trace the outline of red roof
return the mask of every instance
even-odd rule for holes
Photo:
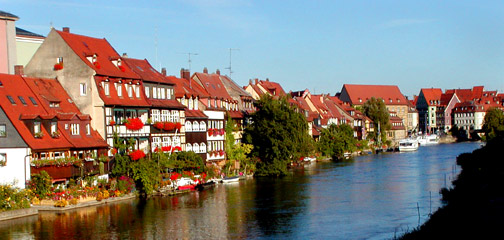
[[[210,97],[226,100],[230,101],[234,101],[234,100],[228,93],[218,74],[214,74],[202,73],[195,72],[197,73],[194,73],[192,78],[194,79],[195,77],[200,80],[201,83],[204,89],[209,93]]]
[[[373,97],[376,98],[380,98],[384,100],[386,105],[406,105],[406,99],[399,89],[397,85],[366,85],[348,84],[344,84],[343,88],[341,92],[346,92],[350,99],[350,103],[356,105],[361,105]]]
[[[170,81],[175,83],[175,85],[174,89],[176,98],[180,98],[184,97],[188,98],[192,96],[194,97],[198,96],[200,98],[204,98],[209,97],[209,95],[207,91],[197,83],[192,80],[188,80],[183,78],[178,78],[174,76],[167,76],[166,78]]]
[[[202,119],[206,119],[209,117],[202,112],[203,111],[197,110],[191,110],[185,109],[185,113],[186,119],[193,119],[197,118]]]
[[[146,101],[145,92],[141,89],[143,89],[142,82],[138,80],[133,81],[116,79],[114,78],[108,78],[100,76],[95,76],[95,80],[98,90],[99,95],[106,105],[129,106],[147,107],[151,105]],[[105,91],[102,86],[102,82],[107,83],[107,79],[109,84],[109,95],[105,95]],[[118,96],[117,91],[115,87],[115,83],[122,88],[122,96],[120,97]],[[133,87],[133,94],[131,98],[128,95],[127,89],[130,85]],[[140,98],[137,98],[133,85],[134,86],[139,86]]]
[[[60,31],[56,31],[64,40],[68,45],[81,59],[85,63],[99,75],[103,75],[107,76],[116,77],[137,79],[140,77],[132,71],[126,64],[123,64],[124,68],[124,72],[111,61],[121,59],[120,55],[115,50],[105,38],[103,39],[96,38]],[[89,61],[87,57],[91,57],[96,54],[96,60],[99,64],[99,68]]]
[[[149,82],[161,83],[165,84],[174,85],[175,83],[168,78],[167,78],[160,73],[152,67],[152,65],[145,58],[144,60],[129,58],[123,58],[122,61],[124,61],[132,70],[134,72],[144,81]]]
[[[443,106],[447,106],[450,102],[454,95],[454,93],[443,93],[441,96],[440,101],[440,105]]]
[[[233,119],[242,119],[243,117],[243,113],[240,111],[227,111],[228,116],[232,118]]]
[[[432,106],[436,105],[440,105],[441,96],[442,94],[442,90],[439,88],[422,88],[421,91],[428,105]]]
[[[259,86],[260,85],[265,89],[273,96],[285,96],[286,94],[285,92],[279,83],[269,81],[269,80],[264,81],[262,80],[258,81]]]
[[[81,131],[79,135],[68,137],[66,132],[70,130],[65,129],[62,125],[65,121],[70,120],[74,123],[89,123],[90,117],[83,121],[79,116],[84,118],[78,109],[58,81],[53,79],[24,78],[18,75],[12,75],[0,74],[0,80],[3,86],[0,89],[0,105],[18,132],[26,143],[34,150],[58,149],[79,148],[104,148],[108,146],[104,140],[93,130],[90,136],[85,136],[85,131]],[[58,120],[58,130],[62,136],[55,138],[51,137],[51,134],[44,124],[41,125],[42,138],[35,138],[30,127],[22,120],[33,120],[37,119],[44,120],[57,118]],[[49,101],[43,95],[51,94],[51,100],[58,99],[59,107],[55,108],[49,107]],[[15,106],[10,102],[7,96],[11,96],[15,102]],[[24,100],[26,104],[22,103],[20,97]],[[85,138],[85,141],[80,141]],[[35,101],[36,105],[32,102]]]

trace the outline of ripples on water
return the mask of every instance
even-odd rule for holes
[[[60,213],[46,213],[36,216],[0,222],[0,239],[227,239],[253,239],[257,238],[286,239],[318,239],[322,238],[341,239],[389,239],[419,224],[417,202],[420,210],[420,224],[427,219],[430,212],[434,212],[441,204],[439,190],[450,183],[460,170],[455,167],[455,158],[459,153],[471,151],[478,147],[478,142],[421,147],[418,152],[362,156],[343,163],[321,163],[309,165],[302,169],[295,169],[290,176],[277,179],[254,179],[232,184],[221,184],[209,190],[171,197],[155,197],[145,201],[133,200],[104,206],[87,208]]]

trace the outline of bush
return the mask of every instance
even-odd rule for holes
[[[0,185],[0,212],[10,210],[22,209],[30,207],[30,200],[32,196],[33,198],[31,191],[26,189],[22,190],[18,189],[19,188],[14,188],[8,185]]]
[[[29,187],[32,192],[40,199],[44,199],[48,197],[49,196],[51,192],[52,182],[51,178],[47,172],[45,171],[41,171],[40,174],[35,174],[31,175],[31,179],[29,183]]]
[[[63,199],[56,201],[56,203],[54,205],[54,207],[64,207],[68,205],[68,201],[64,199]]]

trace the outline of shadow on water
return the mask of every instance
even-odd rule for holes
[[[306,208],[306,200],[308,197],[305,188],[309,180],[305,175],[294,172],[292,175],[280,178],[258,178],[256,181],[256,196],[255,200],[256,210],[256,217],[258,225],[261,231],[266,236],[279,235],[291,235],[297,228],[298,221],[295,221],[297,217],[303,214]]]

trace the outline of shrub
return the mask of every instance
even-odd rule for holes
[[[54,207],[64,207],[68,205],[68,201],[64,199],[63,199],[56,201],[56,203],[54,205]]]
[[[0,185],[0,212],[9,210],[13,210],[26,208],[30,208],[30,201],[32,194],[30,190],[21,190],[17,188],[14,188],[8,185]]]
[[[29,183],[29,187],[32,192],[40,199],[44,199],[46,198],[50,195],[52,183],[51,178],[47,172],[45,171],[41,171],[40,174],[35,174],[31,175],[31,179]]]

